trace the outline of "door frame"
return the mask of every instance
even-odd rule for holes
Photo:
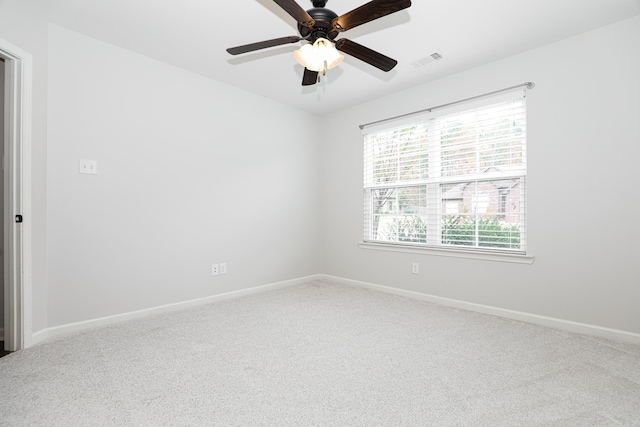
[[[5,350],[14,351],[29,347],[32,341],[32,307],[31,284],[32,270],[31,247],[31,166],[32,96],[32,55],[0,38],[0,57],[4,58],[5,74],[5,107],[4,158],[4,232],[4,307],[5,311],[4,320]],[[23,222],[16,223],[16,215],[21,215]]]

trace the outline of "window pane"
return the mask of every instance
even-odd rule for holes
[[[452,177],[485,173],[492,168],[501,167],[502,170],[513,169],[523,169],[524,161],[525,110],[521,103],[508,102],[469,112],[444,117],[436,120],[437,124],[432,127],[432,132],[436,132],[441,142],[441,153],[442,177]]]
[[[441,185],[442,203],[442,244],[449,245],[459,245],[486,248],[520,249],[521,220],[523,216],[522,208],[522,184],[520,179],[506,179],[490,181],[478,181]]]
[[[403,242],[426,243],[426,191],[424,185],[414,187],[390,188],[371,190],[372,203],[374,208],[370,239],[375,240],[397,242]]]
[[[428,146],[426,138],[426,125],[415,125],[410,127],[400,128],[366,136],[365,141],[365,182],[370,185],[413,182],[428,177]]]

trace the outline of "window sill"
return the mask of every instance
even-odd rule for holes
[[[441,256],[472,259],[523,264],[532,264],[534,260],[534,256],[530,255],[505,253],[501,253],[489,251],[477,251],[457,249],[423,247],[406,245],[380,243],[366,242],[360,242],[358,246],[362,249],[385,251]]]

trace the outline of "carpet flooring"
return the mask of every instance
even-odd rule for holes
[[[314,281],[305,284],[224,301],[182,311],[152,316],[54,339],[0,359],[0,426],[640,426],[640,346],[586,336],[343,285]]]

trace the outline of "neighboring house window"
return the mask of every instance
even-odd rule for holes
[[[526,107],[524,94],[520,91],[487,98],[472,104],[462,104],[453,109],[433,111],[404,121],[364,129],[364,241],[402,245],[480,250],[495,250],[514,253],[525,253],[526,243],[525,180],[527,171],[526,158]]]

